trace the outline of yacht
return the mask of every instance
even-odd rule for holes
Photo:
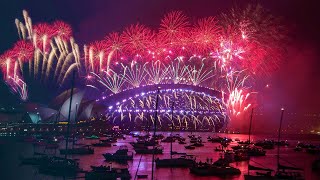
[[[190,168],[190,172],[193,174],[201,176],[217,176],[236,175],[240,175],[241,173],[241,171],[239,169],[232,167],[227,164],[223,165],[217,165],[215,164],[203,163],[200,162],[195,164]]]
[[[81,171],[81,169],[79,167],[79,163],[74,160],[65,158],[55,157],[51,157],[49,160],[40,164],[39,163],[38,170],[39,168],[39,173],[44,174],[54,175],[63,176],[75,176],[77,172]]]
[[[90,154],[94,154],[94,149],[90,146],[86,145],[86,146],[74,148],[68,149],[60,149],[60,154],[64,155],[67,154],[76,154],[83,155]]]
[[[134,148],[134,149],[137,155],[138,154],[162,154],[163,152],[163,148],[160,146],[155,146],[154,148],[150,148],[147,146],[141,146],[143,147],[138,147]]]
[[[161,159],[157,158],[155,161],[157,167],[190,167],[194,165],[195,163],[196,158],[194,156],[190,155],[184,155],[177,158],[175,158]]]
[[[128,150],[127,146],[120,146],[120,147],[114,154],[108,153],[103,154],[103,155],[105,159],[105,160],[110,161],[115,161],[120,162],[118,161],[122,162],[125,161],[125,162],[129,160],[133,160],[133,152],[129,153]]]

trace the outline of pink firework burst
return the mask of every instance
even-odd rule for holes
[[[34,52],[34,48],[32,44],[33,43],[28,42],[24,40],[19,40],[21,41],[16,42],[13,48],[13,52],[14,52],[16,57],[20,60],[25,61],[32,59]]]
[[[61,37],[63,41],[64,40],[69,40],[72,35],[72,30],[71,26],[63,21],[55,21],[53,24],[53,28],[55,32],[55,35]]]
[[[251,107],[251,105],[248,101],[248,97],[250,96],[250,93],[246,93],[243,89],[239,89],[235,88],[232,92],[231,91],[228,98],[225,102],[223,98],[223,100],[228,108],[229,112],[228,113],[231,118],[232,118],[236,117],[240,115],[244,112],[248,110],[249,107]]]
[[[124,42],[122,40],[120,33],[116,32],[115,32],[108,34],[105,38],[105,44],[106,48],[110,51],[110,54],[112,51],[112,56],[111,58],[115,60],[119,60],[123,54]]]
[[[134,24],[136,25],[132,25],[126,28],[121,36],[122,41],[125,43],[124,47],[126,51],[130,54],[137,56],[135,57],[140,57],[144,54],[145,50],[149,47],[150,43],[151,42],[154,35],[154,33],[148,28],[143,25],[139,24]]]
[[[55,30],[47,23],[41,23],[34,26],[34,35],[33,39],[34,45],[44,52],[48,52],[50,48],[50,46],[49,46],[51,38],[55,35]]]
[[[162,41],[166,41],[169,45],[181,44],[179,42],[186,37],[190,24],[188,20],[188,17],[183,14],[182,11],[172,11],[165,15],[161,21],[159,32],[160,36],[162,36]]]
[[[90,64],[94,67],[95,71],[101,71],[106,70],[105,65],[106,67],[107,48],[105,42],[106,41],[95,41],[89,45],[89,58]]]
[[[195,25],[194,26],[192,32],[193,43],[199,53],[208,53],[208,51],[212,50],[215,48],[218,43],[219,39],[221,35],[221,28],[218,24],[218,22],[215,18],[211,16],[209,17],[199,19]]]

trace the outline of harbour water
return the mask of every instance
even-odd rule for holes
[[[19,157],[30,157],[36,152],[59,155],[59,150],[46,150],[42,147],[36,147],[29,143],[18,142],[13,140],[13,138],[8,138],[2,137],[0,140],[0,179],[3,180],[39,180],[45,179],[54,180],[65,179],[62,177],[56,177],[43,175],[38,173],[36,168],[29,166],[21,166]],[[110,165],[114,167],[128,167],[133,180],[136,173],[140,175],[148,175],[147,179],[151,179],[152,161],[152,155],[134,155],[133,161],[129,161],[127,165],[122,165],[114,163],[105,162],[104,158],[101,154],[108,152],[113,153],[122,145],[127,145],[130,151],[134,152],[129,142],[136,141],[133,137],[126,135],[126,140],[120,140],[111,147],[94,147],[95,151],[93,155],[79,155],[67,156],[71,158],[79,159],[80,167],[84,170],[89,171],[91,165],[97,166],[104,165]],[[281,164],[299,167],[304,169],[304,177],[308,180],[315,180],[320,179],[320,173],[312,172],[311,165],[313,160],[319,158],[319,155],[312,155],[305,152],[295,152],[294,148],[298,141],[320,145],[320,140],[319,136],[304,136],[300,135],[292,136],[285,136],[281,139],[286,140],[290,143],[290,147],[280,147]],[[244,179],[243,175],[248,173],[248,162],[242,162],[232,163],[231,165],[241,170],[241,175],[229,177],[202,177],[196,176],[190,173],[188,168],[155,168],[155,179],[160,180],[197,180],[240,179]],[[185,149],[183,144],[173,143],[173,151],[182,152],[196,156],[197,161],[205,162],[207,158],[212,158],[214,162],[221,155],[213,149],[221,144],[217,143],[206,142],[208,136],[214,136],[213,133],[196,132],[195,135],[202,136],[205,146],[203,147],[198,147],[194,150],[189,150]],[[276,170],[276,166],[277,148],[271,150],[267,150],[266,156],[251,158],[250,164],[270,168]],[[249,135],[237,134],[216,134],[217,136],[226,137],[233,139],[247,140]],[[164,148],[164,155],[156,155],[156,157],[163,158],[170,158],[170,143],[162,143],[161,144]],[[276,135],[252,135],[252,140],[276,139]],[[78,143],[90,144],[100,141],[98,140],[79,139]],[[185,138],[191,133],[184,132],[179,134]],[[170,136],[170,132],[159,132],[166,136]],[[236,145],[236,142],[232,142],[229,147]],[[79,178],[84,177],[84,174],[78,174]],[[141,162],[138,169],[139,159],[141,158]],[[64,147],[62,141],[60,147]],[[190,140],[187,138],[187,142]]]

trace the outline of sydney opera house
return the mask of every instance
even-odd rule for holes
[[[9,109],[1,108],[0,115],[3,123],[22,123],[46,124],[62,122],[68,121],[69,110],[70,102],[70,90],[67,90],[55,98],[47,105],[40,104],[36,103],[31,103],[21,104],[17,107],[13,107]],[[72,98],[72,102],[70,116],[70,121],[72,122],[91,119],[89,118],[93,116],[93,109],[95,105],[95,100],[86,100],[84,97],[85,92],[75,88]],[[97,106],[94,108],[99,109]]]

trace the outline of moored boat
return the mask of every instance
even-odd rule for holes
[[[55,157],[51,157],[49,160],[44,163],[42,163],[38,166],[39,170],[40,173],[45,174],[53,175],[58,176],[75,176],[77,172],[81,171],[81,169],[79,167],[79,163],[74,160],[65,158]]]
[[[111,143],[105,142],[101,142],[101,141],[97,143],[92,143],[92,146],[97,147],[111,147]]]
[[[195,149],[195,146],[191,145],[185,146],[186,149],[190,149],[191,150]]]
[[[193,166],[190,168],[190,172],[193,174],[201,176],[218,176],[235,175],[240,175],[241,173],[241,171],[239,169],[232,167],[228,165],[220,166],[213,164],[204,163],[198,162],[200,163],[197,163]]]
[[[125,161],[125,162],[129,160],[133,160],[133,152],[129,153],[128,150],[127,146],[120,146],[120,147],[114,154],[108,153],[103,154],[103,155],[105,159],[105,160],[110,161],[114,161],[121,162]]]
[[[85,179],[88,180],[116,180],[120,179],[123,180],[130,180],[131,178],[131,176],[127,168],[121,169],[112,168],[108,169],[96,169],[86,173],[85,175]]]
[[[158,157],[155,161],[157,167],[190,167],[194,165],[195,161],[195,157],[191,155],[185,155],[177,158],[159,159]]]
[[[86,139],[101,139],[99,137],[95,135],[90,135],[92,136],[87,136]]]
[[[92,147],[88,146],[82,146],[84,147],[80,147],[68,149],[60,149],[60,154],[77,154],[81,155],[90,154],[94,154],[94,149]]]
[[[160,146],[155,146],[154,148],[150,148],[146,146],[142,147],[134,148],[134,149],[137,155],[138,154],[162,154],[163,152],[163,148]]]

